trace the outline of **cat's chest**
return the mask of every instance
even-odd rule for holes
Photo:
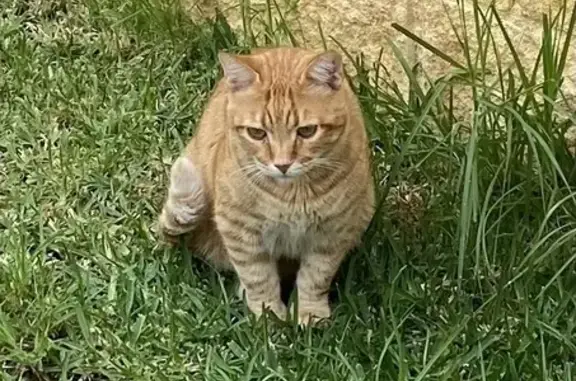
[[[273,256],[284,256],[296,258],[310,251],[312,247],[315,237],[319,232],[318,220],[312,215],[294,213],[289,214],[279,214],[273,215],[264,222],[262,228],[262,242],[265,249]]]

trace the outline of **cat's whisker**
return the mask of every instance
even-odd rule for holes
[[[322,158],[318,158],[310,161],[311,162],[307,165],[308,169],[319,168],[319,169],[336,170],[340,169],[342,167],[342,163],[338,161],[329,159]]]
[[[231,176],[234,176],[240,173],[244,174],[246,177],[250,177],[253,173],[261,171],[255,163],[249,163],[238,168],[230,173]]]
[[[257,185],[261,185],[265,177],[264,172],[264,171],[257,162],[243,167],[246,169],[243,172],[247,179],[248,179]]]

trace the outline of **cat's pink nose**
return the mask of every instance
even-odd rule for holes
[[[275,167],[279,169],[283,174],[287,174],[286,173],[292,164],[275,164]]]

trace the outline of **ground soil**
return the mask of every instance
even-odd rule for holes
[[[406,77],[398,60],[394,55],[391,43],[396,45],[410,64],[420,63],[427,74],[433,78],[445,74],[451,69],[451,65],[406,37],[392,27],[392,23],[397,23],[460,62],[465,63],[463,51],[452,25],[462,34],[464,29],[460,9],[456,0],[343,0],[328,2],[317,0],[277,0],[276,2],[299,39],[308,47],[322,48],[318,25],[320,24],[326,38],[334,38],[352,53],[364,53],[369,61],[378,61],[380,50],[383,54],[380,59],[396,82],[402,87],[406,87]],[[551,9],[553,13],[562,4],[561,0],[496,0],[496,7],[524,66],[528,68],[533,67],[541,44],[542,14]],[[209,14],[216,8],[221,9],[235,27],[242,28],[239,0],[183,0],[193,17]],[[564,90],[568,99],[568,108],[576,109],[576,37],[572,43],[565,75]],[[493,36],[504,66],[513,65],[513,58],[494,19],[492,23]],[[465,0],[464,12],[469,35],[474,46],[474,36],[472,0]],[[252,0],[249,7],[256,10],[265,8],[265,0]],[[490,4],[490,0],[477,0],[484,10]],[[465,104],[468,96],[463,89],[459,100]],[[495,54],[490,54],[488,60],[495,64]],[[329,47],[337,47],[333,40],[328,40]],[[575,0],[568,0],[570,6],[574,6]]]

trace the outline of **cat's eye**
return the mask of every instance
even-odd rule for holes
[[[263,140],[265,137],[266,139],[267,134],[265,130],[258,128],[251,127],[247,127],[247,132],[249,136],[253,139],[258,140]]]
[[[299,137],[306,138],[310,138],[316,134],[318,127],[317,125],[306,125],[308,126],[299,127],[297,130],[297,134]]]

